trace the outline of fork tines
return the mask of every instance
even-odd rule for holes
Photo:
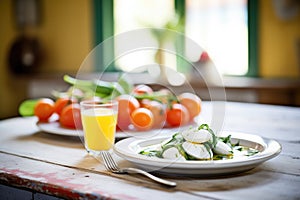
[[[118,171],[119,169],[119,168],[109,152],[104,151],[103,150],[100,154],[104,163],[105,168],[110,171]]]

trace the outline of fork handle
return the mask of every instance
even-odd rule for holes
[[[176,182],[169,181],[155,176],[147,172],[140,169],[134,168],[123,168],[122,171],[128,173],[136,173],[146,176],[151,179],[159,183],[170,186],[175,187],[177,185]]]

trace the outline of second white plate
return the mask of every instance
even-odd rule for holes
[[[142,139],[151,138],[158,135],[168,133],[173,133],[182,129],[186,128],[186,126],[183,127],[165,128],[146,131],[135,131],[131,130],[125,131],[117,131],[115,135],[116,139],[120,139],[124,138],[133,137],[137,139]],[[37,122],[37,125],[41,131],[42,131],[53,134],[67,136],[83,136],[83,130],[70,129],[62,127],[59,122],[55,121],[56,122],[43,123],[45,122]]]

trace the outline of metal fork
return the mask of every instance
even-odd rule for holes
[[[176,182],[169,181],[155,176],[147,172],[140,169],[134,168],[122,168],[118,167],[117,163],[115,162],[110,153],[106,151],[102,151],[100,154],[104,163],[105,168],[109,171],[119,174],[132,173],[137,173],[145,176],[161,184],[174,187],[176,186]]]

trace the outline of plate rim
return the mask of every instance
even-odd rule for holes
[[[256,155],[241,159],[237,159],[208,161],[173,161],[165,159],[149,157],[135,153],[130,152],[129,154],[125,154],[130,151],[129,146],[133,143],[138,143],[146,140],[140,139],[130,138],[124,139],[118,142],[114,146],[114,152],[119,156],[128,161],[140,166],[157,167],[164,167],[164,170],[169,169],[192,169],[196,170],[205,169],[212,169],[231,168],[243,166],[257,165],[270,159],[277,156],[281,152],[282,148],[281,144],[275,140],[266,138],[256,135],[243,132],[235,131],[222,131],[222,133],[234,135],[241,135],[244,137],[254,137],[261,140],[261,141],[265,147],[263,151]],[[162,138],[167,138],[171,136],[159,136],[161,137],[152,138],[151,140]],[[129,148],[125,152],[121,150],[124,146]],[[239,139],[241,138],[234,137],[233,138]],[[247,141],[256,142],[251,140]]]
[[[68,136],[78,136],[82,137],[84,134],[83,130],[65,128],[60,126],[59,121],[45,122],[43,122],[37,121],[36,124],[39,129],[44,132],[57,135]],[[178,131],[186,127],[169,127],[167,128],[159,129],[155,129],[147,131],[135,131],[131,130],[123,131],[116,131],[115,138],[118,139],[124,139],[132,137],[143,138],[155,135],[164,134],[166,134],[172,131]],[[50,127],[52,128],[47,128]]]
[[[70,129],[62,127],[60,125],[58,121],[52,122],[39,122],[40,121],[36,122],[36,124],[39,129],[44,132],[53,134],[57,135],[68,136],[83,136],[83,132],[82,130],[74,129]],[[50,126],[52,128],[47,128]]]

